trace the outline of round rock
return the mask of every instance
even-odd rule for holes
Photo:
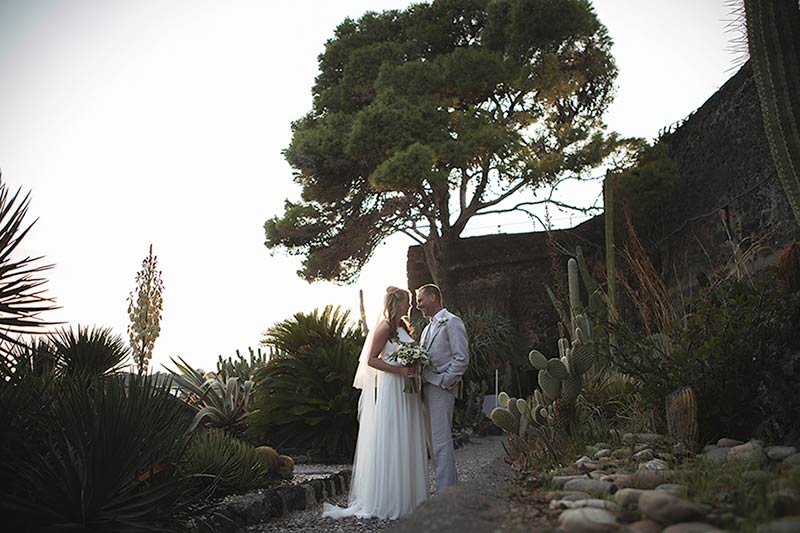
[[[728,448],[744,444],[743,442],[738,440],[727,438],[720,438],[717,443],[718,446],[723,447],[728,447]]]
[[[706,514],[705,510],[696,504],[663,491],[650,491],[642,494],[639,499],[639,508],[646,517],[665,525],[701,520],[705,518]]]
[[[564,490],[571,491],[582,491],[597,496],[603,496],[615,493],[617,488],[614,484],[598,479],[582,478],[580,479],[573,479],[566,482],[564,486]]]
[[[632,533],[661,533],[663,530],[663,526],[656,522],[648,519],[639,520],[628,525],[625,531]]]
[[[703,460],[709,462],[713,463],[718,464],[726,463],[727,461],[730,448],[722,447],[718,447],[707,450],[702,456]]]
[[[673,494],[677,496],[685,496],[688,492],[688,486],[681,484],[670,483],[667,483],[659,485],[654,489],[657,490],[664,491]]]
[[[559,524],[562,531],[569,532],[579,532],[594,533],[613,532],[618,530],[620,526],[614,514],[606,510],[588,507],[576,509],[569,509],[561,513],[559,517]]]
[[[796,465],[800,464],[800,453],[795,453],[783,459],[782,463],[785,464]]]
[[[617,503],[623,506],[631,506],[638,505],[638,502],[641,495],[647,491],[641,489],[631,488],[624,488],[616,492],[614,496]]]
[[[797,448],[793,446],[770,446],[765,449],[766,454],[769,459],[775,461],[781,461],[790,456],[797,453]]]
[[[759,465],[766,463],[766,456],[763,447],[753,441],[729,448],[728,457],[728,462],[751,463]]]
[[[662,533],[702,533],[723,531],[710,524],[701,522],[684,522],[680,523],[674,524],[664,528]]]

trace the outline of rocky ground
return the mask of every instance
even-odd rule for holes
[[[392,526],[393,522],[388,520],[351,518],[335,520],[321,517],[322,506],[318,505],[303,511],[291,513],[279,519],[249,527],[241,531],[252,533],[283,532],[352,532],[367,533],[384,530]],[[502,444],[503,437],[472,437],[469,442],[456,450],[456,460],[460,484],[475,479],[483,468],[504,455]],[[344,506],[347,502],[347,493],[328,500],[329,503]]]
[[[557,514],[559,531],[592,532],[621,531],[640,533],[679,533],[719,531],[800,532],[800,495],[796,492],[800,475],[800,455],[795,447],[781,446],[766,447],[759,441],[739,442],[728,438],[706,447],[701,455],[688,454],[682,446],[668,446],[664,438],[655,434],[626,434],[623,439],[624,445],[617,448],[601,442],[587,448],[587,455],[581,457],[573,464],[556,472],[543,486],[554,490],[531,490],[527,498],[534,498],[530,503],[551,519]],[[734,492],[753,496],[763,503],[751,510],[743,509],[743,499],[734,497]],[[768,519],[758,523],[759,511]]]

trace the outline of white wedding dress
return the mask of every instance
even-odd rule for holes
[[[405,378],[398,374],[379,371],[369,373],[370,379],[363,386],[359,408],[359,431],[354,459],[348,506],[344,508],[324,503],[323,517],[341,518],[351,516],[362,518],[371,517],[395,519],[413,512],[428,496],[429,483],[428,478],[426,426],[420,394],[403,392]],[[397,341],[388,340],[382,353],[383,361],[393,365],[400,365],[391,355],[400,345]],[[400,342],[414,342],[404,329],[398,328],[398,337]]]

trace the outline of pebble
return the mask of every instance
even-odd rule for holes
[[[663,530],[663,526],[656,522],[652,520],[646,519],[642,519],[644,520],[639,520],[628,525],[625,530],[626,532],[635,533],[661,533]]]
[[[797,533],[800,529],[800,516],[793,516],[772,521],[758,526],[757,533]]]
[[[728,447],[728,448],[744,444],[744,442],[738,440],[727,438],[720,438],[716,444],[720,447]]]
[[[626,474],[608,474],[599,479],[607,481],[616,485],[618,489],[632,487],[634,483],[634,479],[632,475]]]
[[[613,532],[618,530],[620,526],[614,514],[606,510],[588,507],[577,509],[569,509],[561,513],[559,517],[559,524],[561,529],[565,532],[575,532],[596,533]]]
[[[702,456],[704,460],[712,463],[721,464],[727,462],[729,452],[730,448],[724,448],[716,447],[718,448],[713,448],[705,452]]]
[[[796,465],[800,464],[800,453],[795,453],[783,459],[782,463],[785,464]]]
[[[646,517],[665,525],[697,520],[697,519],[705,519],[706,513],[701,507],[694,503],[683,499],[666,492],[660,491],[650,491],[642,494],[639,499],[639,508]]]
[[[563,489],[568,490],[583,491],[592,495],[601,496],[615,493],[617,488],[614,484],[597,479],[583,478],[581,479],[573,479],[566,482]]]
[[[677,496],[686,496],[688,493],[688,486],[681,484],[670,483],[667,483],[659,485],[654,489],[657,490],[664,491],[673,494]]]
[[[710,524],[702,522],[683,522],[681,523],[674,524],[665,528],[662,533],[698,533],[715,532],[722,531]]]
[[[557,489],[564,489],[565,484],[569,481],[576,479],[586,479],[586,477],[582,475],[570,475],[566,476],[555,476],[551,479],[555,485]]]
[[[631,506],[638,505],[638,502],[641,495],[646,492],[645,490],[633,488],[623,488],[616,492],[614,496],[617,503],[623,506]]]
[[[605,448],[597,451],[593,456],[596,459],[600,459],[604,457],[609,457],[611,454],[612,450],[608,449],[609,448]]]
[[[765,463],[767,459],[763,447],[756,442],[753,441],[746,443],[729,448],[727,460],[730,462],[751,463],[760,465]]]
[[[636,473],[634,480],[634,485],[641,489],[655,489],[655,487],[664,483],[668,483],[672,481],[672,471],[667,470],[657,471],[643,469]]]
[[[647,448],[634,454],[633,454],[632,458],[634,461],[642,463],[643,462],[649,461],[655,458],[653,450],[649,448]]]
[[[766,454],[769,459],[775,461],[781,461],[790,456],[797,453],[797,448],[792,446],[771,446],[765,449]]]
[[[639,465],[638,470],[640,471],[644,470],[657,471],[669,470],[669,465],[664,460],[660,459],[653,459]]]

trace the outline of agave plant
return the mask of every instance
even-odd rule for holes
[[[174,365],[178,368],[179,373],[168,369],[173,375],[176,383],[183,393],[186,403],[196,409],[196,415],[189,429],[194,430],[202,423],[210,427],[220,428],[229,433],[237,435],[242,433],[246,426],[246,419],[254,412],[248,410],[253,397],[253,381],[249,380],[240,381],[238,377],[221,378],[212,373],[206,374],[193,368],[182,358],[178,357],[179,362],[172,359]]]
[[[169,392],[169,384],[158,385],[152,375],[115,376],[92,381],[89,387],[82,379],[64,379],[54,388],[51,409],[53,426],[47,436],[46,446],[33,450],[9,468],[7,492],[0,505],[12,528],[25,526],[36,530],[127,531],[165,530],[173,505],[183,492],[185,484],[177,475],[176,464],[188,441],[187,429],[191,420],[191,412]]]

